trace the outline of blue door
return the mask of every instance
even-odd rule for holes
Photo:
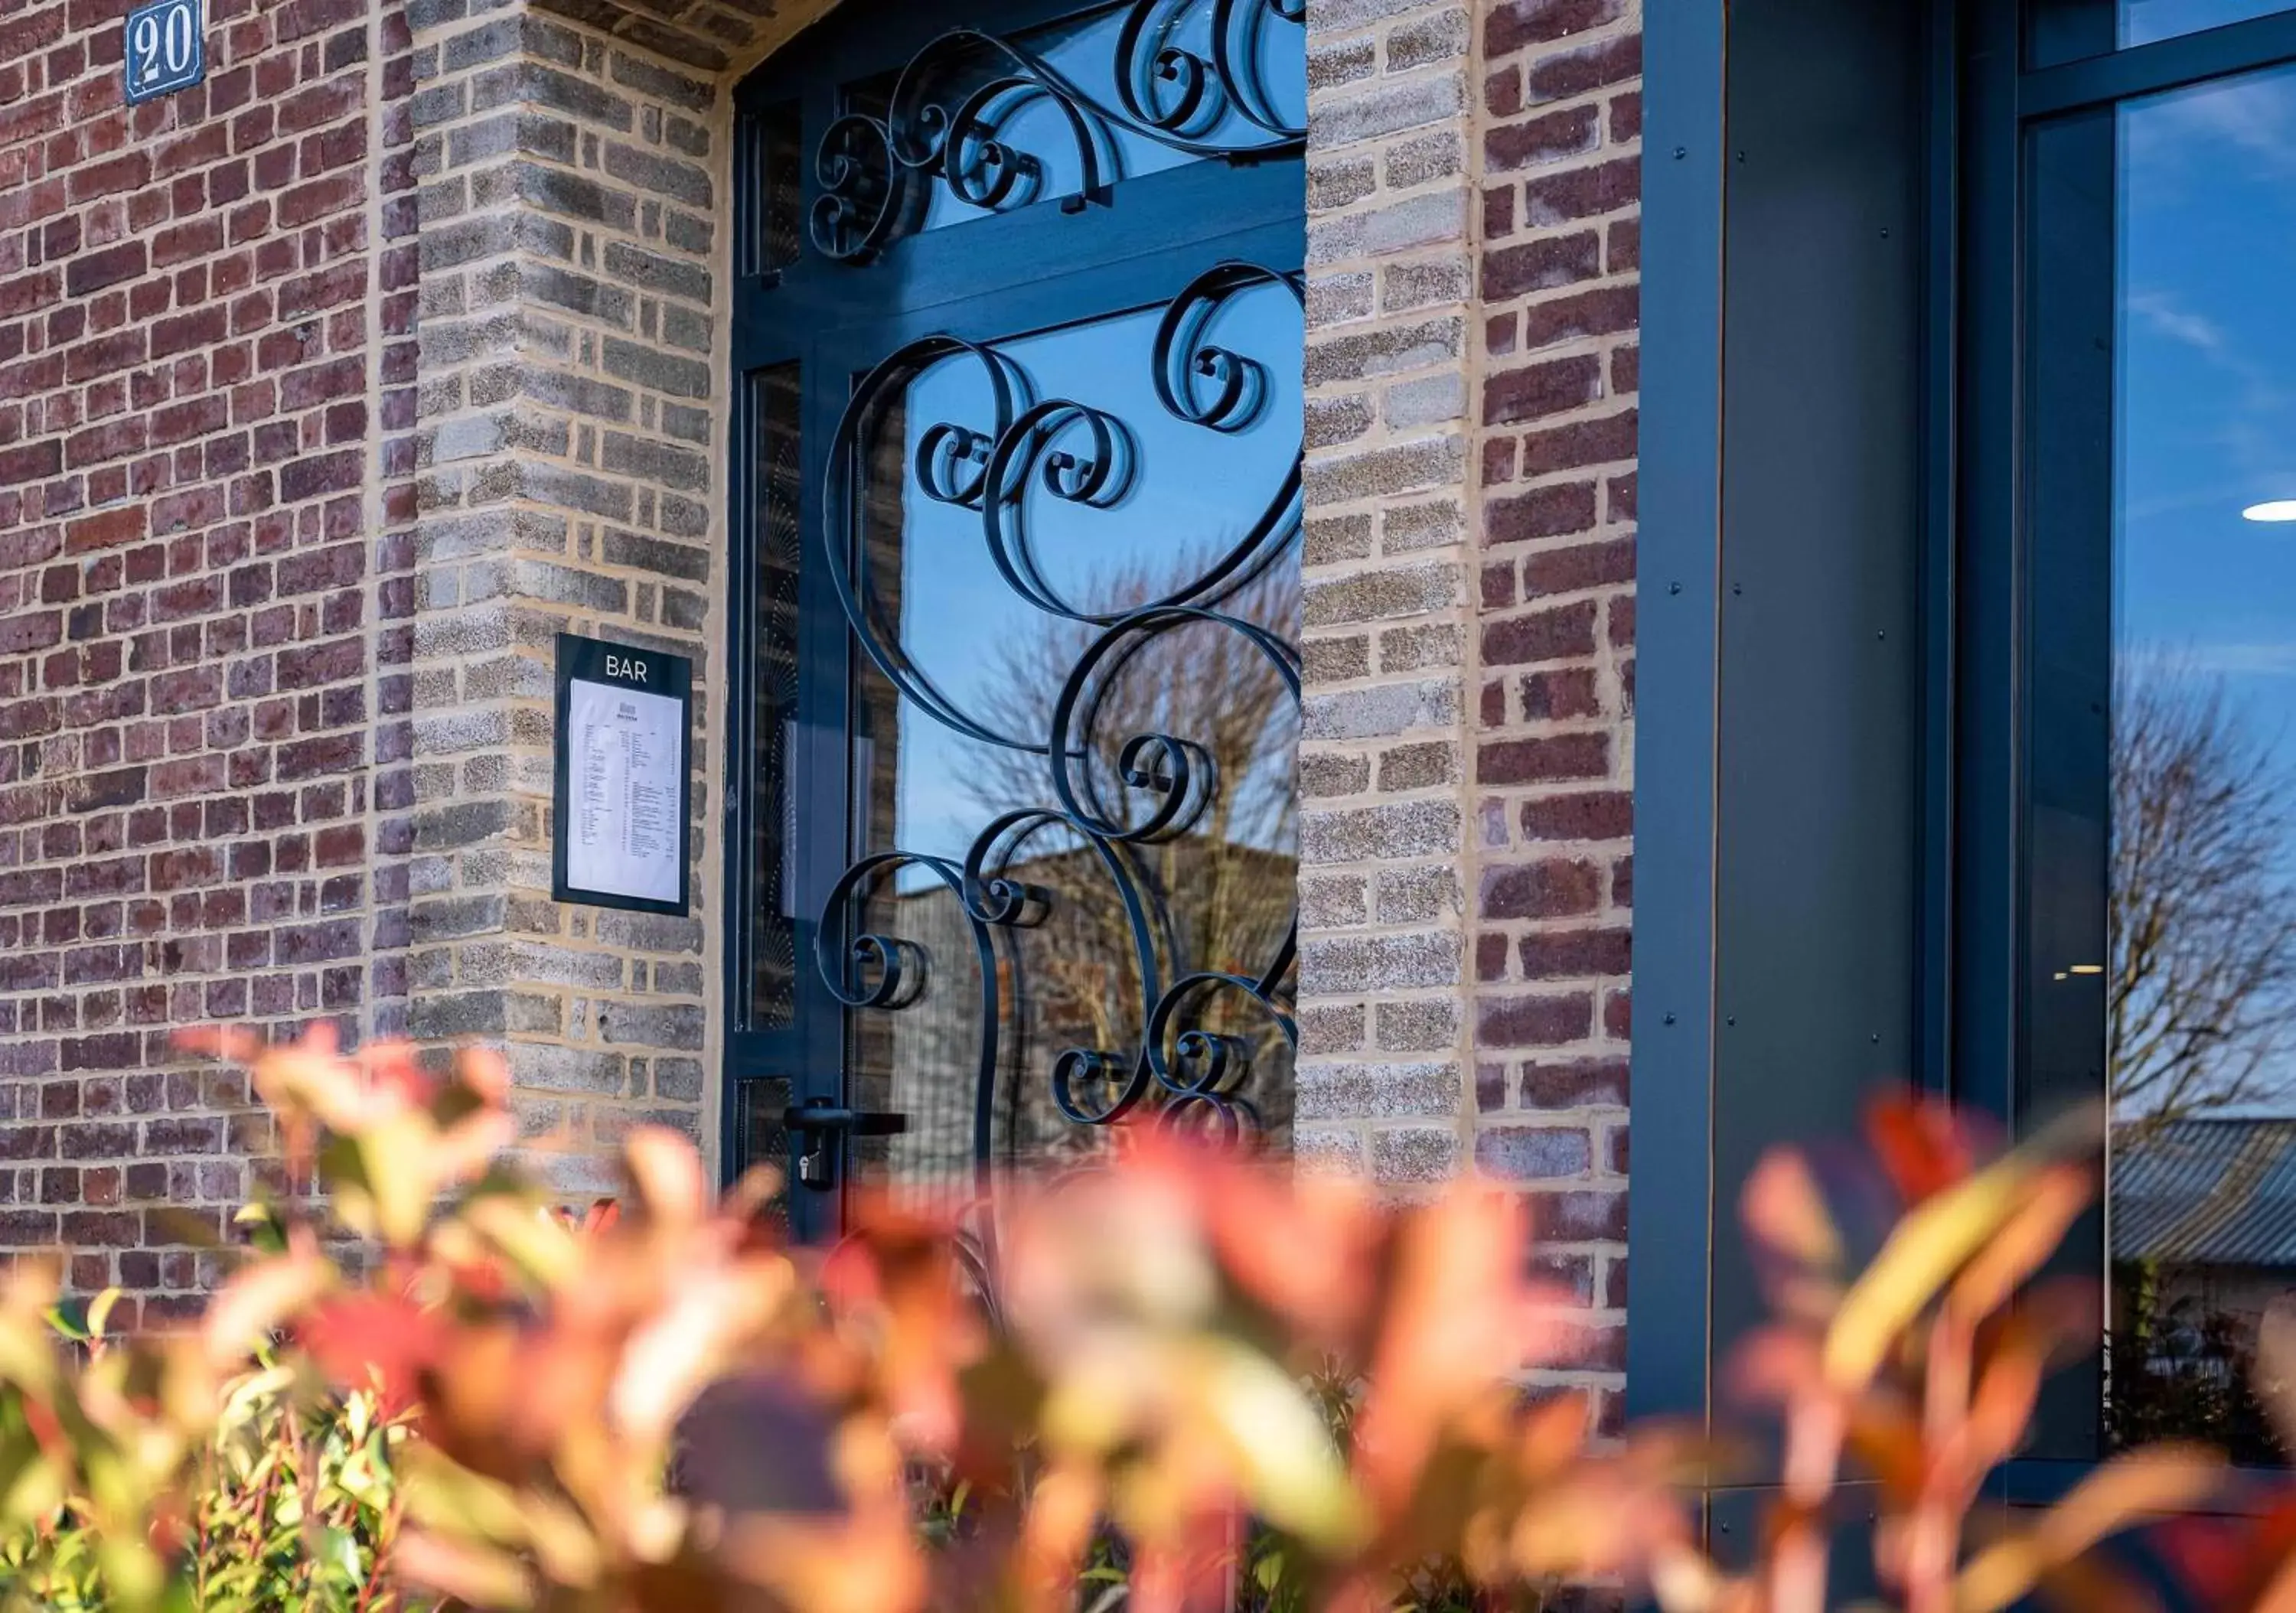
[[[730,743],[728,1163],[787,1161],[787,1212],[800,1234],[832,1232],[856,1185],[943,1205],[975,1200],[998,1166],[1088,1159],[1121,1120],[1203,1128],[1280,1146],[1289,1127],[1293,1041],[1305,71],[1300,0],[1143,0],[1111,7],[992,0],[954,31],[943,6],[851,0],[742,87],[734,366],[735,710]]]

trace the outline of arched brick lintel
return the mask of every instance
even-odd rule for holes
[[[532,0],[535,9],[575,21],[713,79],[721,88],[740,78],[796,33],[833,7],[838,0],[668,0],[661,5],[632,4],[623,0]]]

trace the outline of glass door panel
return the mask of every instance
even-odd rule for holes
[[[865,1175],[910,1197],[970,1195],[981,1164],[1058,1165],[1103,1148],[1108,1120],[1157,1112],[1280,1140],[1290,1122],[1289,961],[1296,873],[1296,635],[1301,304],[1288,278],[1241,266],[1218,271],[1166,302],[975,346],[927,338],[861,381],[832,475],[852,476],[849,603],[858,626],[852,755],[856,874],[844,916],[844,995],[881,998],[854,1013],[849,1065],[853,1108],[901,1114],[906,1129],[857,1148]]]

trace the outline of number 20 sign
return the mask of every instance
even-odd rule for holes
[[[127,13],[124,56],[127,101],[134,103],[189,87],[203,79],[206,67],[202,20],[203,0],[158,0]]]

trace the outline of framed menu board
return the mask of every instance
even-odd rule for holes
[[[689,913],[691,807],[692,661],[672,653],[562,634],[557,637],[553,897],[564,902],[680,915]]]

